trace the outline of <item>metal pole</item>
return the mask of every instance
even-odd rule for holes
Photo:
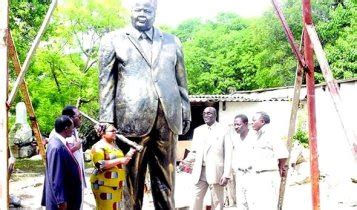
[[[315,94],[314,67],[313,58],[313,51],[311,41],[305,26],[304,28],[304,55],[306,64],[308,68],[306,74],[307,95],[308,115],[309,136],[310,154],[310,167],[312,194],[312,204],[313,210],[320,210],[320,199],[319,182],[319,178],[320,174],[318,164],[317,136],[316,125],[316,117]],[[303,19],[304,25],[312,24],[311,7],[310,0],[302,0]]]
[[[0,172],[0,209],[8,209],[9,207],[8,197],[9,193],[8,178],[8,133],[8,109],[7,105],[8,83],[8,54],[7,37],[9,14],[9,0],[0,0],[0,159],[1,163]]]
[[[45,164],[45,160],[46,158],[44,146],[42,141],[42,137],[39,126],[38,122],[37,122],[33,106],[32,105],[31,100],[25,79],[24,78],[22,82],[20,85],[20,90],[24,100],[29,117],[31,122],[31,126],[34,133],[35,138],[38,145],[39,151],[43,160],[44,165]],[[21,72],[21,66],[13,40],[10,32],[9,30],[8,37],[8,41],[9,55],[13,62],[14,68],[17,75]]]
[[[53,0],[46,15],[44,20],[36,37],[30,49],[24,62],[20,73],[9,96],[8,103],[8,104],[12,104],[13,101],[18,90],[19,86],[22,82],[25,75],[28,69],[31,59],[35,52],[39,44],[41,38],[44,33],[46,28],[55,9],[57,4],[57,0]]]

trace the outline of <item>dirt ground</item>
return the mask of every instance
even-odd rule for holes
[[[348,210],[357,209],[357,184],[350,182],[343,184],[331,181],[325,177],[320,182],[321,210]],[[41,209],[40,203],[42,195],[44,176],[40,173],[33,173],[17,171],[12,175],[9,186],[10,188],[10,193],[20,198],[21,199],[22,209]],[[286,190],[286,196],[284,202],[284,209],[291,210],[307,210],[311,209],[311,186],[309,182],[303,183],[297,184],[290,183]],[[176,200],[179,201],[183,207],[183,203],[189,203],[190,196],[188,191],[189,187],[182,187],[190,184],[190,174],[178,174],[176,185],[181,187],[176,187]],[[84,209],[95,209],[95,202],[90,188],[85,189],[84,205]],[[145,195],[143,210],[150,210],[154,209],[150,196]],[[90,186],[88,181],[89,177],[90,169],[86,169],[88,186]],[[233,208],[224,208],[227,209],[235,209]]]

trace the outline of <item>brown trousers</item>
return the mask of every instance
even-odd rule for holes
[[[146,170],[149,169],[152,193],[155,209],[171,210],[175,210],[174,195],[175,173],[176,147],[176,143],[179,135],[173,133],[168,126],[164,114],[160,105],[159,104],[156,120],[153,128],[150,133],[146,136],[138,138],[129,138],[144,147],[140,153],[136,153],[133,158],[126,167],[127,175],[126,174],[127,188],[124,193],[124,198],[126,201],[124,205],[124,209],[137,210],[142,210]]]

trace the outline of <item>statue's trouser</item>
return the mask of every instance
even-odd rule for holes
[[[160,105],[159,106],[156,121],[152,130],[148,135],[141,138],[129,138],[144,146],[143,150],[139,153],[135,154],[127,166],[127,193],[129,194],[124,196],[131,201],[130,202],[126,201],[125,209],[136,210],[142,209],[143,201],[143,196],[146,171],[148,165],[151,181],[151,185],[152,193],[155,209],[171,210],[175,209],[174,196],[175,172],[176,148],[176,144],[178,136],[171,131],[167,124],[164,114]]]

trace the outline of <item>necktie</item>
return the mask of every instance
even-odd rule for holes
[[[145,55],[146,55],[150,62],[151,62],[151,42],[149,38],[145,32],[142,32],[139,40],[143,50],[144,50]]]

